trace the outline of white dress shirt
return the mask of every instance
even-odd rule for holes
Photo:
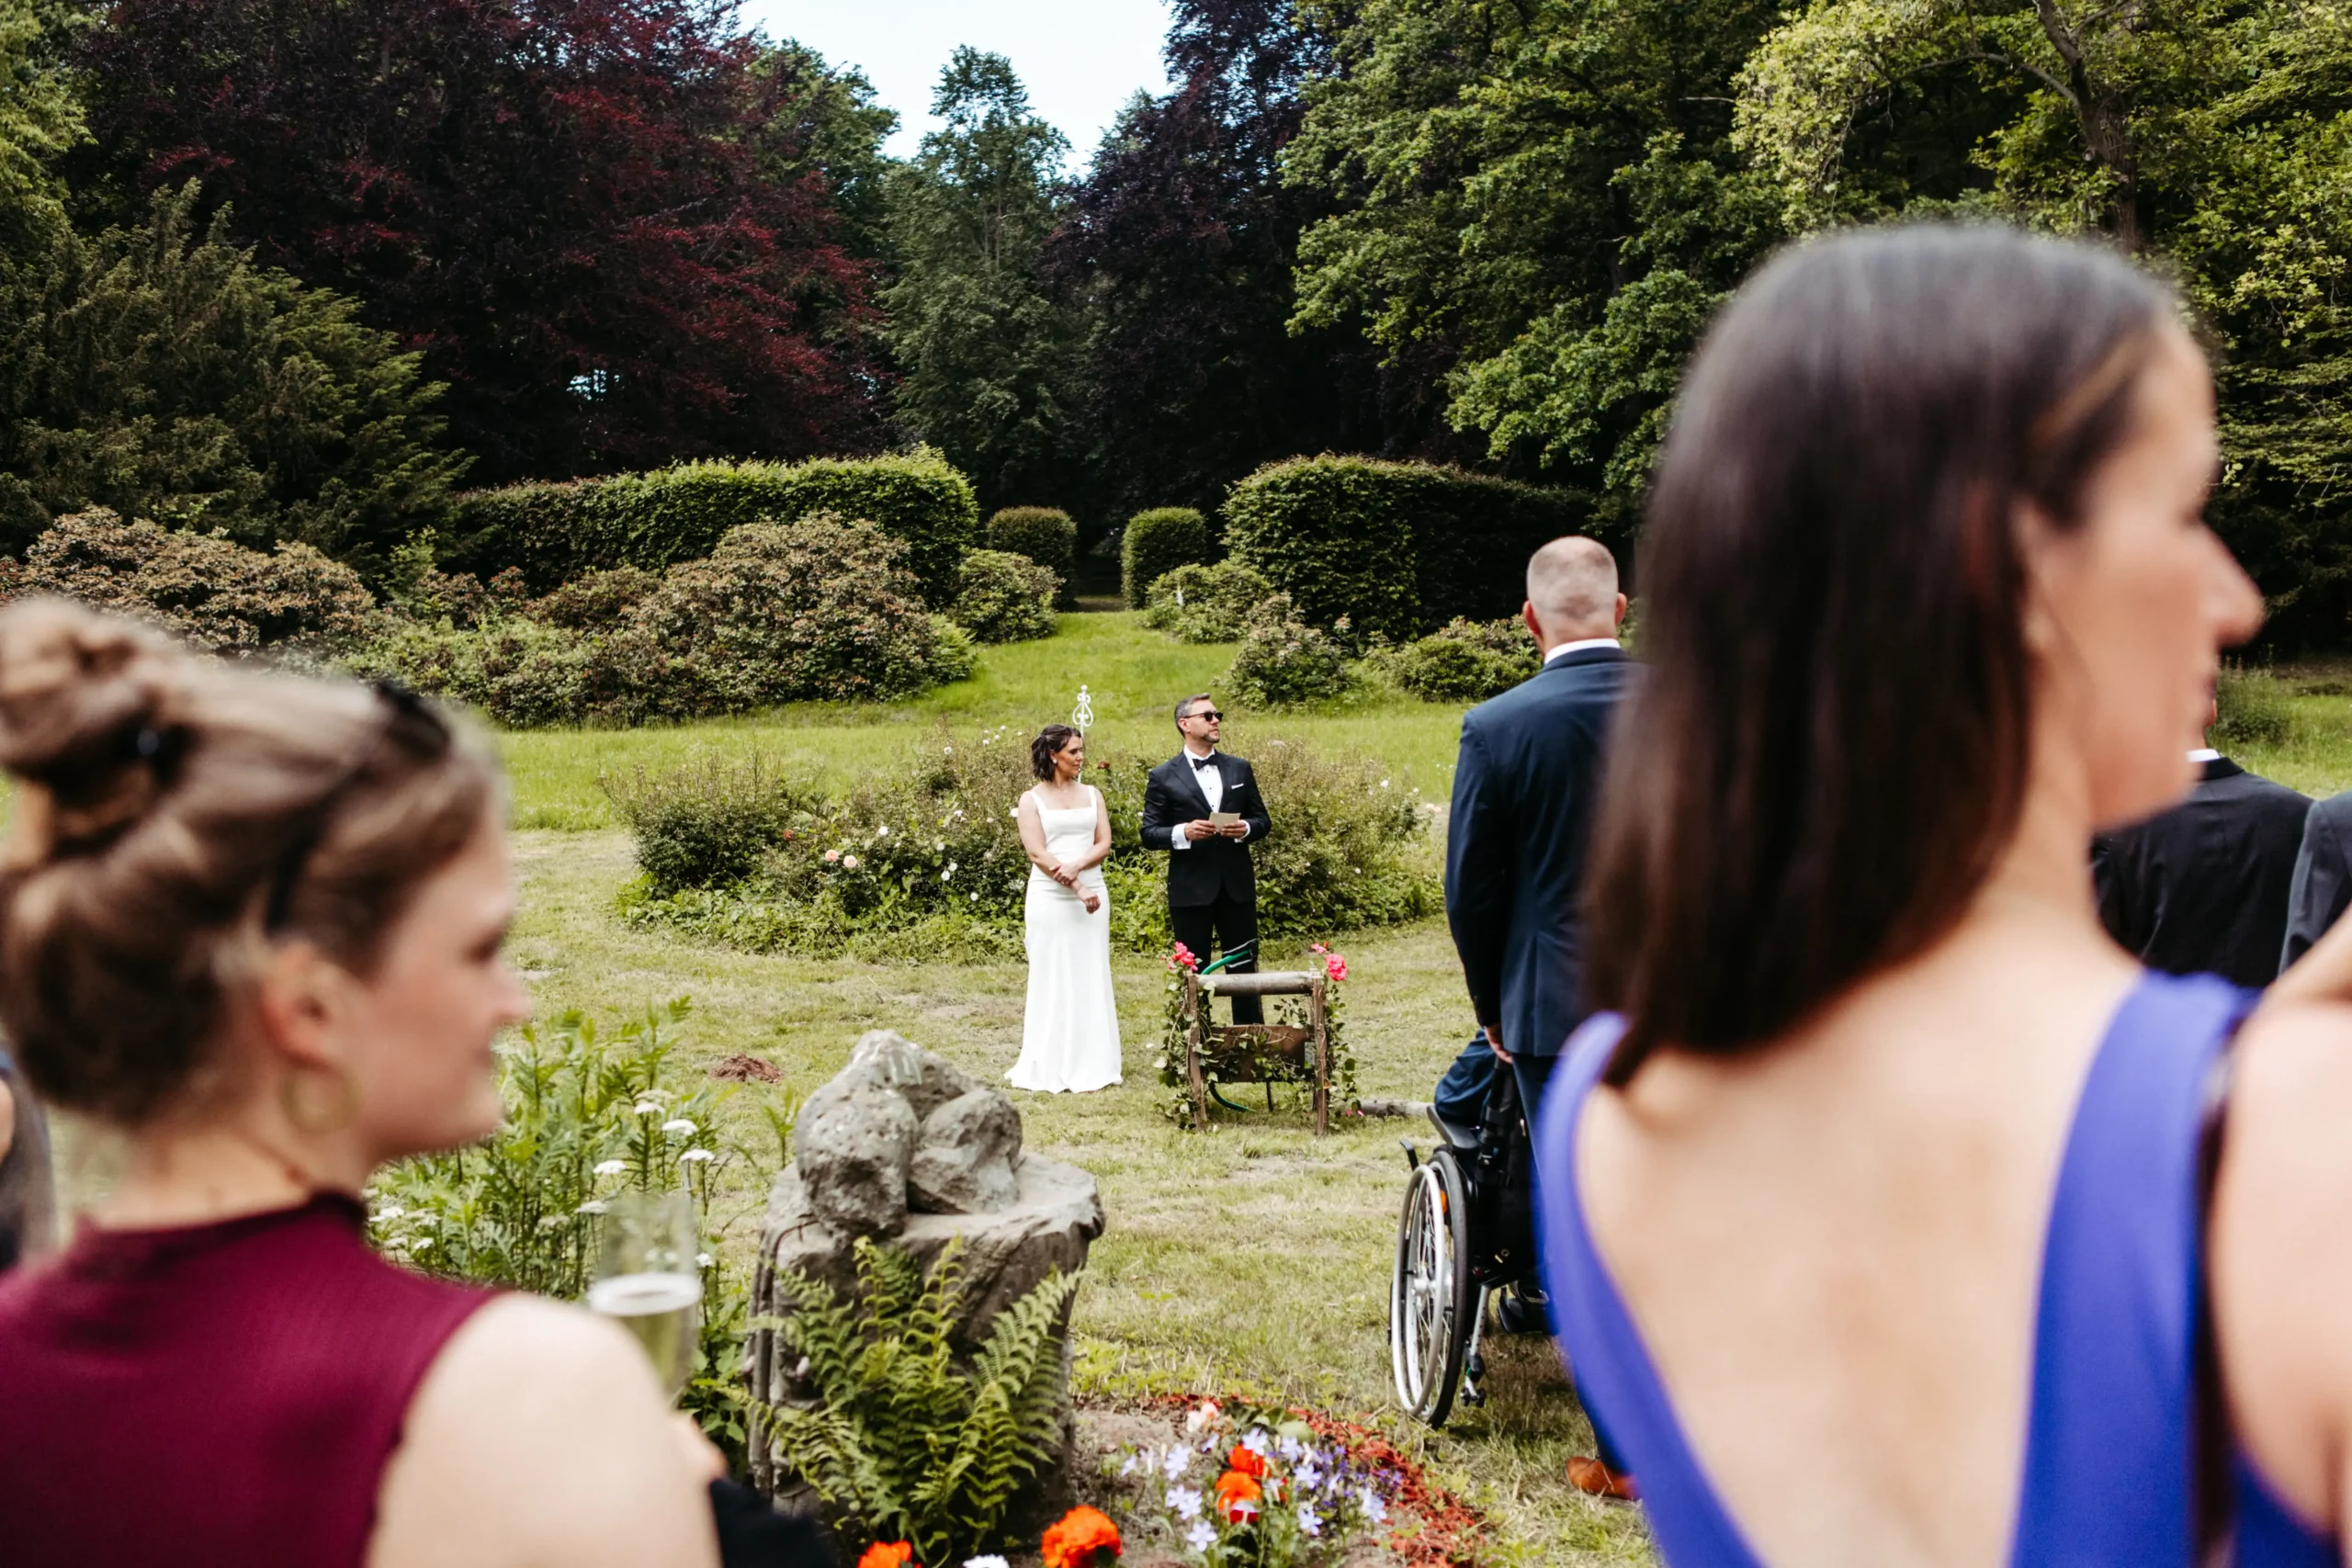
[[[1594,648],[1622,648],[1621,640],[1614,636],[1575,639],[1556,645],[1544,655],[1544,663],[1547,665],[1570,653]]]
[[[1206,800],[1212,813],[1221,810],[1224,795],[1224,785],[1221,770],[1212,762],[1216,754],[1214,750],[1210,753],[1211,765],[1194,768],[1194,780]],[[1170,830],[1170,847],[1178,850],[1189,848],[1193,841],[1180,824]],[[1189,767],[1197,761],[1187,748],[1182,755]],[[1249,827],[1246,820],[1239,825],[1243,828],[1242,840],[1246,841]]]

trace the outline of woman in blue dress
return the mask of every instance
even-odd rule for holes
[[[1587,887],[1587,980],[1604,1013],[1577,1032],[1536,1133],[1544,1266],[1564,1347],[1588,1407],[1635,1473],[1672,1568],[2189,1565],[2200,1534],[2234,1536],[2239,1568],[2336,1562],[2352,1491],[2352,1029],[2346,932],[2324,943],[2263,998],[2211,980],[2143,975],[2100,931],[2086,857],[2092,830],[2145,816],[2186,793],[2222,649],[2255,632],[2260,596],[2201,519],[2220,455],[2208,368],[2165,290],[2111,254],[1984,226],[1855,234],[1802,247],[1768,265],[1723,312],[1690,369],[1655,480],[1641,575],[1648,679],[1614,742]],[[2234,1036],[2225,1150],[2208,1222],[2198,1165],[2204,1107]],[[2219,1370],[2197,1374],[2206,1302],[2212,1303]],[[2200,1410],[2222,1460],[2199,1471]]]

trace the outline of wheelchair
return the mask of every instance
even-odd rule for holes
[[[1495,1073],[1476,1126],[1429,1114],[1438,1137],[1425,1158],[1409,1139],[1402,1140],[1410,1171],[1399,1220],[1387,1325],[1395,1388],[1402,1406],[1430,1427],[1442,1427],[1457,1398],[1473,1408],[1484,1403],[1485,1361],[1480,1348],[1491,1301],[1533,1280],[1535,1266],[1532,1144],[1511,1070]]]

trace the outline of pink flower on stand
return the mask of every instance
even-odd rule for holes
[[[1182,942],[1174,944],[1167,963],[1171,971],[1180,966],[1185,970],[1197,971],[1199,967],[1199,961]]]
[[[1328,954],[1325,962],[1326,973],[1333,983],[1343,982],[1347,979],[1347,965],[1344,957],[1335,953]]]

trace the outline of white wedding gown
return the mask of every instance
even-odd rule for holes
[[[1022,1055],[1006,1077],[1013,1087],[1031,1090],[1083,1092],[1111,1086],[1122,1080],[1121,1045],[1110,964],[1108,896],[1099,866],[1080,874],[1079,884],[1102,900],[1095,913],[1088,914],[1079,893],[1059,885],[1033,866],[1025,894],[1025,936],[1029,969]],[[1084,855],[1092,845],[1100,798],[1090,785],[1088,806],[1065,809],[1039,807],[1048,852],[1065,863]]]

